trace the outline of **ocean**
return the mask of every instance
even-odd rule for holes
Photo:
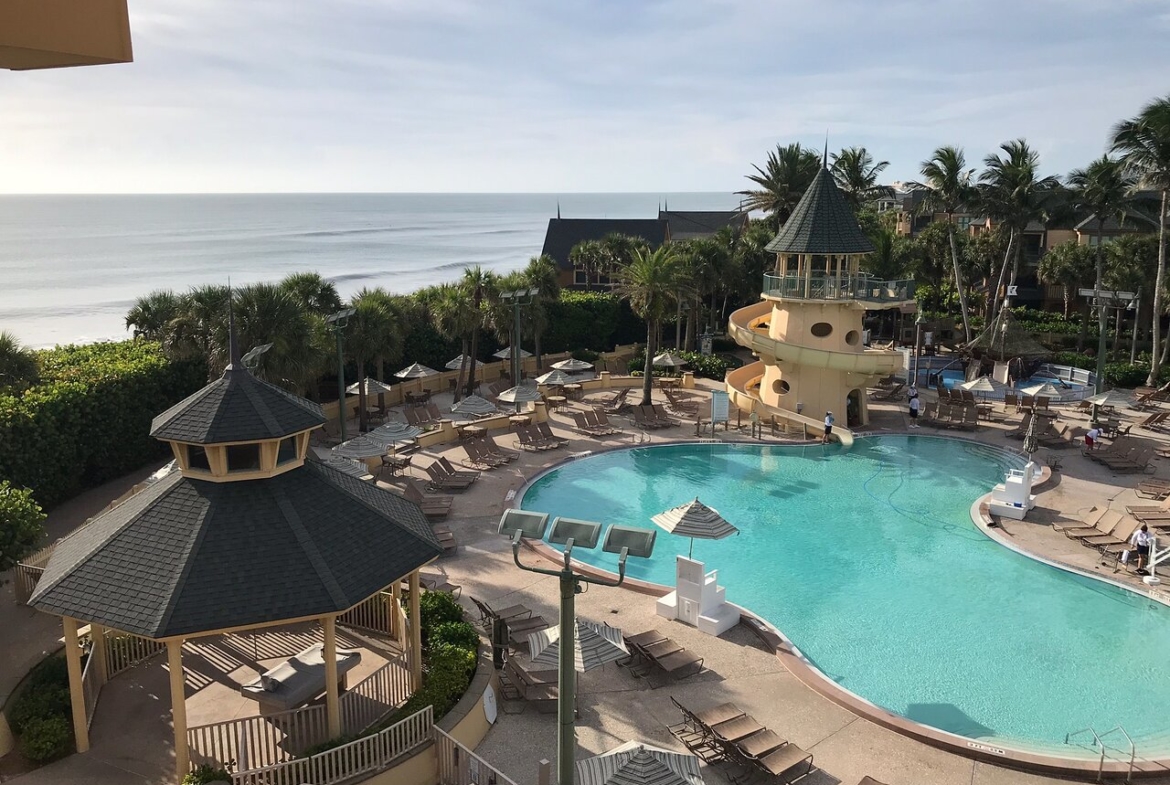
[[[740,198],[730,193],[622,193],[612,194],[352,194],[0,196],[0,330],[9,330],[29,347],[127,338],[123,317],[136,298],[157,289],[185,290],[200,284],[274,281],[294,271],[316,271],[335,283],[344,298],[365,287],[382,287],[397,294],[460,277],[463,268],[475,264],[501,273],[520,268],[541,251],[548,220],[560,212],[563,217],[653,218],[663,203],[676,210],[719,210],[737,208]]]

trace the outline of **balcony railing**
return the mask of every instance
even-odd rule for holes
[[[914,279],[887,281],[862,274],[850,276],[813,275],[807,281],[803,276],[764,274],[763,293],[772,296],[799,299],[824,300],[859,300],[873,302],[902,302],[914,300]]]

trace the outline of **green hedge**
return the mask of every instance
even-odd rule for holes
[[[0,480],[0,573],[10,570],[18,561],[26,556],[40,544],[45,534],[43,523],[46,517],[29,490],[15,487],[6,480]]]
[[[204,763],[183,777],[181,785],[208,785],[209,783],[224,782],[231,782],[231,776],[226,770],[213,767]]]
[[[71,708],[67,664],[63,655],[57,654],[46,658],[29,673],[18,695],[6,712],[9,723],[14,733],[19,737],[21,753],[30,761],[42,763],[67,755],[72,747]]]
[[[203,363],[167,360],[157,344],[138,340],[62,347],[40,353],[41,382],[19,395],[0,394],[0,474],[16,485],[30,488],[41,503],[50,507],[82,491],[122,475],[168,454],[166,447],[149,436],[151,418],[198,389],[207,381]]]
[[[676,353],[689,363],[683,370],[692,371],[696,377],[706,378],[723,381],[727,371],[742,366],[742,360],[733,355],[717,354],[706,356],[698,352],[683,351]],[[645,362],[645,351],[640,351],[628,361],[628,370],[632,376],[642,376]],[[670,376],[677,375],[677,371],[670,369],[655,369],[654,376]]]
[[[578,349],[587,349],[599,352],[611,349],[616,342],[615,337],[621,318],[621,302],[616,296],[606,293],[566,290],[562,290],[558,301],[546,303],[547,327],[542,337],[542,350],[549,354]]]

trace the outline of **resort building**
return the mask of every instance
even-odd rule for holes
[[[868,423],[866,387],[901,368],[903,359],[899,352],[866,349],[863,339],[863,318],[867,310],[914,308],[913,281],[877,281],[860,269],[863,258],[874,249],[827,169],[823,167],[777,236],[766,247],[777,254],[776,271],[765,276],[762,302],[735,311],[729,319],[729,335],[759,357],[759,361],[731,372],[726,379],[730,397],[741,409],[820,431],[827,411],[837,420],[834,432],[844,443],[853,439],[848,429]]]

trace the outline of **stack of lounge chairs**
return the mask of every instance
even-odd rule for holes
[[[1107,448],[1098,450],[1084,451],[1084,455],[1090,459],[1116,472],[1146,471],[1154,454],[1154,447],[1138,444],[1129,437],[1120,437]]]
[[[558,674],[557,670],[530,671],[522,667],[515,657],[508,657],[501,675],[501,691],[504,698],[511,701],[522,700],[524,705],[531,704],[543,713],[552,713],[558,710]]]
[[[1135,515],[1104,508],[1093,508],[1075,525],[1068,525],[1060,528],[1065,535],[1080,542],[1084,546],[1097,549],[1103,557],[1118,557],[1124,552],[1132,550],[1129,541],[1135,531],[1141,526],[1143,521]],[[1167,516],[1164,523],[1170,527],[1170,511],[1163,511]],[[1157,528],[1157,522],[1149,524],[1152,528]],[[1126,510],[1138,510],[1135,506]],[[1150,516],[1157,514],[1151,511]]]
[[[489,470],[510,463],[519,457],[518,453],[500,448],[489,437],[474,438],[461,443],[467,455],[466,465],[481,469]]]
[[[925,423],[938,427],[955,428],[967,430],[975,430],[978,425],[978,413],[974,404],[961,403],[957,404],[940,403],[936,405],[928,404],[924,418]]]
[[[653,672],[661,672],[676,680],[694,675],[703,670],[703,658],[686,649],[656,630],[651,630],[635,635],[623,636],[631,655],[629,659],[619,664],[627,665],[634,676],[643,676]]]
[[[677,426],[679,422],[670,417],[661,405],[652,404],[643,406],[637,406],[633,408],[634,421],[636,425],[644,429],[657,429]]]
[[[1158,500],[1170,497],[1170,480],[1153,478],[1137,484],[1135,491],[1140,497]]]
[[[699,407],[699,402],[685,399],[671,390],[669,387],[664,387],[663,391],[668,401],[671,410],[679,416],[688,418],[697,416]]]
[[[1149,408],[1156,408],[1158,404],[1165,402],[1170,400],[1170,382],[1156,389],[1143,393],[1135,400],[1133,408],[1141,410]]]
[[[456,471],[446,458],[441,458],[424,468],[431,480],[428,486],[428,490],[453,490],[460,491],[465,490],[478,479],[479,472]]]
[[[774,782],[795,783],[813,772],[813,756],[765,727],[733,704],[726,703],[704,710],[692,711],[672,697],[671,701],[682,714],[682,721],[668,727],[671,733],[693,753],[708,764],[725,762],[736,771],[730,775],[733,783],[763,775]]]
[[[548,432],[550,436],[545,436],[538,427],[543,424],[547,429],[547,422],[525,426],[516,426],[514,430],[517,437],[517,444],[521,449],[531,451],[539,451],[555,449],[563,445],[566,441],[557,438],[551,434],[551,428]]]
[[[591,406],[595,409],[611,414],[615,414],[621,411],[626,405],[625,401],[629,394],[631,388],[621,388],[607,398],[597,402],[591,402]]]
[[[407,478],[402,496],[418,505],[426,517],[431,520],[442,520],[448,517],[453,501],[453,497],[449,495],[425,495],[419,488],[414,479]]]
[[[614,426],[603,411],[588,411],[584,412],[572,412],[571,415],[574,421],[576,430],[582,433],[596,438],[600,438],[621,433],[621,429]]]
[[[501,620],[507,625],[508,629],[510,642],[515,646],[526,645],[528,634],[548,628],[549,624],[542,616],[535,614],[526,606],[519,604],[500,609],[494,609],[487,603],[471,597],[472,602],[480,613],[479,621],[483,628],[490,633],[496,621]]]
[[[442,419],[441,414],[433,402],[424,406],[409,406],[404,409],[404,414],[408,424],[426,430],[430,430],[439,427]]]

